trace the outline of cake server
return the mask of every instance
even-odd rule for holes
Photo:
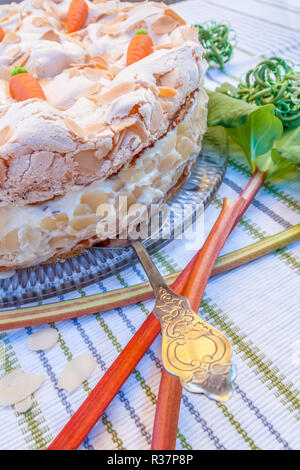
[[[140,240],[130,240],[114,240],[112,244],[113,248],[124,247],[124,242],[130,244],[134,249],[147,275],[155,295],[155,304],[153,312],[160,321],[162,336],[162,356],[163,364],[166,370],[179,378],[183,387],[190,392],[204,394],[208,397],[220,401],[226,401],[232,395],[232,383],[236,374],[234,366],[231,362],[232,346],[226,337],[216,329],[204,321],[193,311],[187,298],[176,293],[168,286]]]

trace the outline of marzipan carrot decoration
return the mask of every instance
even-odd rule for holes
[[[127,66],[132,64],[140,60],[149,55],[153,52],[153,47],[154,45],[152,40],[147,31],[141,29],[136,31],[134,35],[129,44],[127,52]]]
[[[42,100],[46,100],[46,97],[42,88],[36,78],[29,74],[25,68],[18,66],[11,73],[11,77],[9,83],[9,88],[11,97],[18,101],[23,101],[28,99],[37,98]]]
[[[83,0],[72,0],[68,11],[67,18],[67,24],[68,32],[71,33],[80,30],[84,24],[87,18],[88,14],[88,7],[87,3]]]
[[[0,26],[0,41],[1,43],[5,35],[3,28]]]

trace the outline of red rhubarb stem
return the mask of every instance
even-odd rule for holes
[[[211,274],[218,255],[230,234],[245,212],[255,197],[264,182],[265,174],[257,170],[252,177],[244,190],[241,194],[231,206],[225,198],[222,210],[216,222],[193,265],[189,276],[181,293],[188,298],[194,311],[198,312],[208,280]],[[162,375],[160,384],[153,429],[151,450],[175,450],[182,391],[182,387],[178,378],[171,375],[164,368]]]

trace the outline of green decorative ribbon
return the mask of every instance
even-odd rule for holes
[[[259,105],[273,104],[275,108],[276,116],[282,121],[284,128],[300,126],[300,74],[296,72],[293,66],[281,58],[276,57],[272,57],[261,62],[254,68],[248,71],[245,77],[245,81],[240,83],[236,91],[235,97],[251,103]],[[233,94],[232,90],[227,90],[228,94]]]
[[[236,36],[234,31],[226,24],[217,24],[214,20],[201,25],[194,25],[198,30],[199,41],[206,50],[206,54],[205,56],[207,61],[210,66],[216,64],[222,69],[227,62],[231,59],[236,41]]]

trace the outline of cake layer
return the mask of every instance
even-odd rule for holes
[[[204,91],[200,90],[194,94],[187,112],[182,120],[164,136],[158,140],[149,148],[140,153],[138,158],[129,167],[124,167],[116,174],[111,176],[104,181],[98,180],[84,187],[78,186],[72,188],[68,193],[43,203],[21,206],[0,207],[0,268],[22,267],[41,263],[53,258],[62,257],[73,251],[82,244],[88,245],[102,239],[107,238],[107,234],[96,234],[96,225],[99,220],[103,222],[105,217],[97,219],[96,212],[101,204],[109,204],[116,209],[121,198],[127,197],[129,209],[135,203],[143,204],[146,208],[153,203],[160,203],[182,175],[188,163],[193,161],[200,149],[202,136],[206,129],[206,113],[207,97]],[[124,220],[119,221],[126,227],[129,223],[125,213]],[[109,235],[114,237],[113,228]]]
[[[199,88],[206,67],[202,48],[199,44],[196,31],[171,13],[167,5],[152,2],[132,3],[113,1],[92,3],[87,0],[89,12],[86,23],[79,32],[67,34],[65,22],[70,0],[26,0],[19,4],[0,5],[1,25],[6,35],[0,45],[0,205],[5,206],[29,204],[49,200],[58,195],[68,194],[76,186],[85,186],[95,181],[105,180],[131,162],[139,154],[167,133],[179,113],[195,90]],[[46,101],[34,99],[17,102],[10,97],[8,84],[9,72],[17,65],[22,65],[39,80],[46,96]],[[127,67],[126,54],[129,43],[135,31],[140,28],[146,29],[154,42],[154,53]]]

